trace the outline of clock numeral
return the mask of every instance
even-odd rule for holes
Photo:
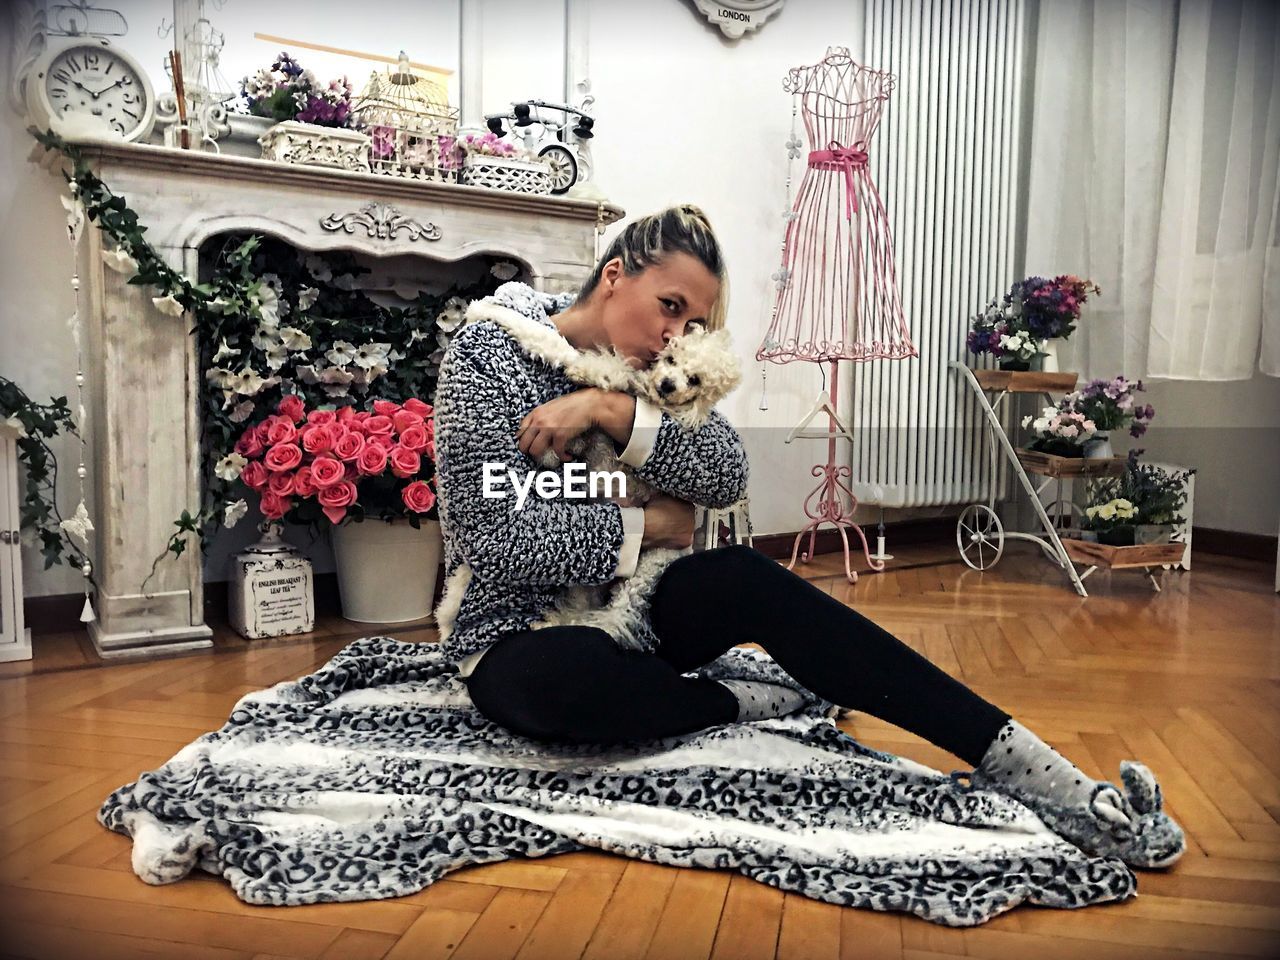
[[[84,55],[85,69],[97,69],[99,61],[98,55],[94,53],[87,53]]]
[[[127,93],[123,93],[121,98],[123,103],[129,104],[138,103],[138,98],[132,94]]]
[[[79,72],[82,68],[73,55],[69,55],[66,60],[67,63],[74,72]]]
[[[50,89],[49,94],[51,98],[65,98],[68,92],[64,88],[54,88]]]
[[[122,112],[133,118],[134,120],[138,120],[139,116],[135,113],[125,108]]]
[[[114,65],[114,61],[109,61],[104,71],[104,76],[110,74],[111,70]]]
[[[133,78],[129,75],[125,75],[122,79],[122,86],[130,86],[133,82]]]
[[[61,68],[53,72],[53,77],[57,80],[64,83],[71,83],[72,79],[70,73],[64,69]]]

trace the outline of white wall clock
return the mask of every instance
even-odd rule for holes
[[[53,43],[32,66],[25,79],[25,96],[29,120],[39,128],[62,127],[79,131],[100,129],[104,135],[130,141],[145,140],[152,130],[155,114],[155,97],[147,75],[134,58],[100,38],[85,35]]]
[[[735,39],[740,38],[745,32],[757,30],[766,21],[782,8],[784,0],[694,0],[695,4],[711,23],[717,25],[726,36]]]

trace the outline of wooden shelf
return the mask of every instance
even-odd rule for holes
[[[1074,390],[1078,381],[1078,373],[1066,372],[1015,371],[980,369],[971,368],[975,379],[984,390],[997,391],[1001,390],[1013,393],[1065,393]]]
[[[1186,544],[1178,542],[1163,544],[1147,544],[1128,546],[1115,546],[1087,541],[1063,538],[1061,542],[1073,562],[1112,569],[1141,568],[1170,564],[1175,565],[1182,561]]]
[[[1126,462],[1126,457],[1099,458],[1065,457],[1054,455],[1019,447],[1015,452],[1020,463],[1027,472],[1049,477],[1086,477],[1117,476],[1123,473]]]

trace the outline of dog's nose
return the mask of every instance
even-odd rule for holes
[[[659,392],[664,395],[670,393],[675,389],[675,385],[672,380],[668,378],[664,378],[659,385]]]

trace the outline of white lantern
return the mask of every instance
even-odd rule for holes
[[[278,521],[266,521],[258,526],[264,537],[235,556],[229,594],[229,617],[232,627],[246,639],[257,639],[311,632],[314,627],[314,600],[312,564],[296,548],[281,539],[282,526]]]

